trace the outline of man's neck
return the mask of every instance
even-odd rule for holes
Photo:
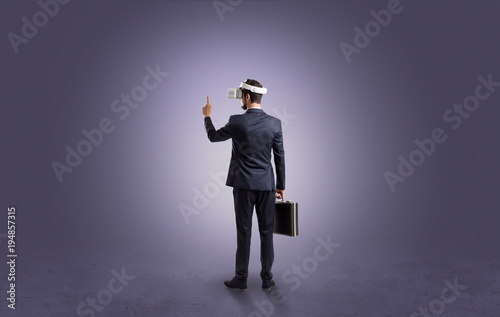
[[[253,109],[251,108],[261,109],[261,105],[257,103],[253,103],[248,107],[246,108],[249,109]]]

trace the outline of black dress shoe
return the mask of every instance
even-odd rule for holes
[[[275,283],[272,279],[270,280],[263,281],[262,286],[262,290],[267,291],[268,291],[275,286]]]
[[[243,290],[247,289],[247,286],[245,282],[238,281],[236,278],[234,278],[230,281],[228,280],[224,281],[224,285],[228,288],[232,289]]]

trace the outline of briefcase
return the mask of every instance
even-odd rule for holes
[[[294,237],[298,235],[298,202],[276,200],[275,204],[274,223],[274,233],[281,234]]]

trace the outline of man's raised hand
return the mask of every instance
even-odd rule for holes
[[[211,113],[211,106],[209,102],[209,98],[207,95],[207,101],[203,107],[202,108],[202,113],[204,117],[210,117]]]

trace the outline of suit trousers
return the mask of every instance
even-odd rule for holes
[[[250,251],[252,220],[253,209],[255,208],[258,221],[261,245],[260,251],[261,269],[260,277],[264,280],[269,280],[273,277],[271,270],[274,259],[273,237],[274,225],[275,190],[265,191],[238,189],[234,188],[233,190],[235,213],[237,232],[237,240],[236,263],[235,276],[237,280],[246,282],[248,275],[248,270]]]

